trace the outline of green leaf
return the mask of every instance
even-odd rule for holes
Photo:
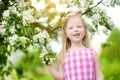
[[[103,17],[102,17],[99,22],[100,25],[104,25],[105,23],[105,21]]]

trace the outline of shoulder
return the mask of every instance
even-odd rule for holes
[[[90,51],[92,51],[93,56],[95,59],[95,60],[99,58],[99,56],[97,52],[92,48],[89,48]]]
[[[100,61],[98,53],[92,48],[91,48],[93,56],[95,61],[95,65],[100,65]]]

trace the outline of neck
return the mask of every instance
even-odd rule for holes
[[[85,48],[83,44],[81,43],[72,43],[70,49],[84,49]]]

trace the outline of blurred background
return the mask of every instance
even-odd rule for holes
[[[99,55],[101,63],[101,66],[104,74],[105,80],[120,80],[120,68],[119,70],[120,64],[120,17],[120,0],[0,0],[0,80],[54,80],[44,64],[42,62],[39,57],[40,54],[46,51],[46,48],[52,50],[53,54],[57,54],[60,52],[62,44],[61,39],[61,29],[62,25],[61,21],[62,17],[72,14],[77,13],[81,13],[86,23],[89,30],[89,34],[91,43],[91,45],[96,51]]]

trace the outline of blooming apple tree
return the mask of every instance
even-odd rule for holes
[[[29,17],[30,11],[27,11],[27,13],[23,11],[24,12],[20,12],[17,8],[16,5],[11,2],[12,6],[8,7],[8,9],[4,11],[1,18],[0,19],[0,71],[1,69],[0,73],[0,77],[2,75],[8,74],[11,69],[10,65],[6,65],[9,64],[8,59],[8,58],[11,54],[13,52],[18,49],[19,49],[25,52],[25,53],[27,52],[27,48],[31,45],[38,44],[42,47],[46,47],[46,46],[50,39],[49,36],[48,32],[45,30],[41,30],[40,28],[35,26],[31,26],[30,23],[32,23],[34,20],[34,18],[30,16]]]

